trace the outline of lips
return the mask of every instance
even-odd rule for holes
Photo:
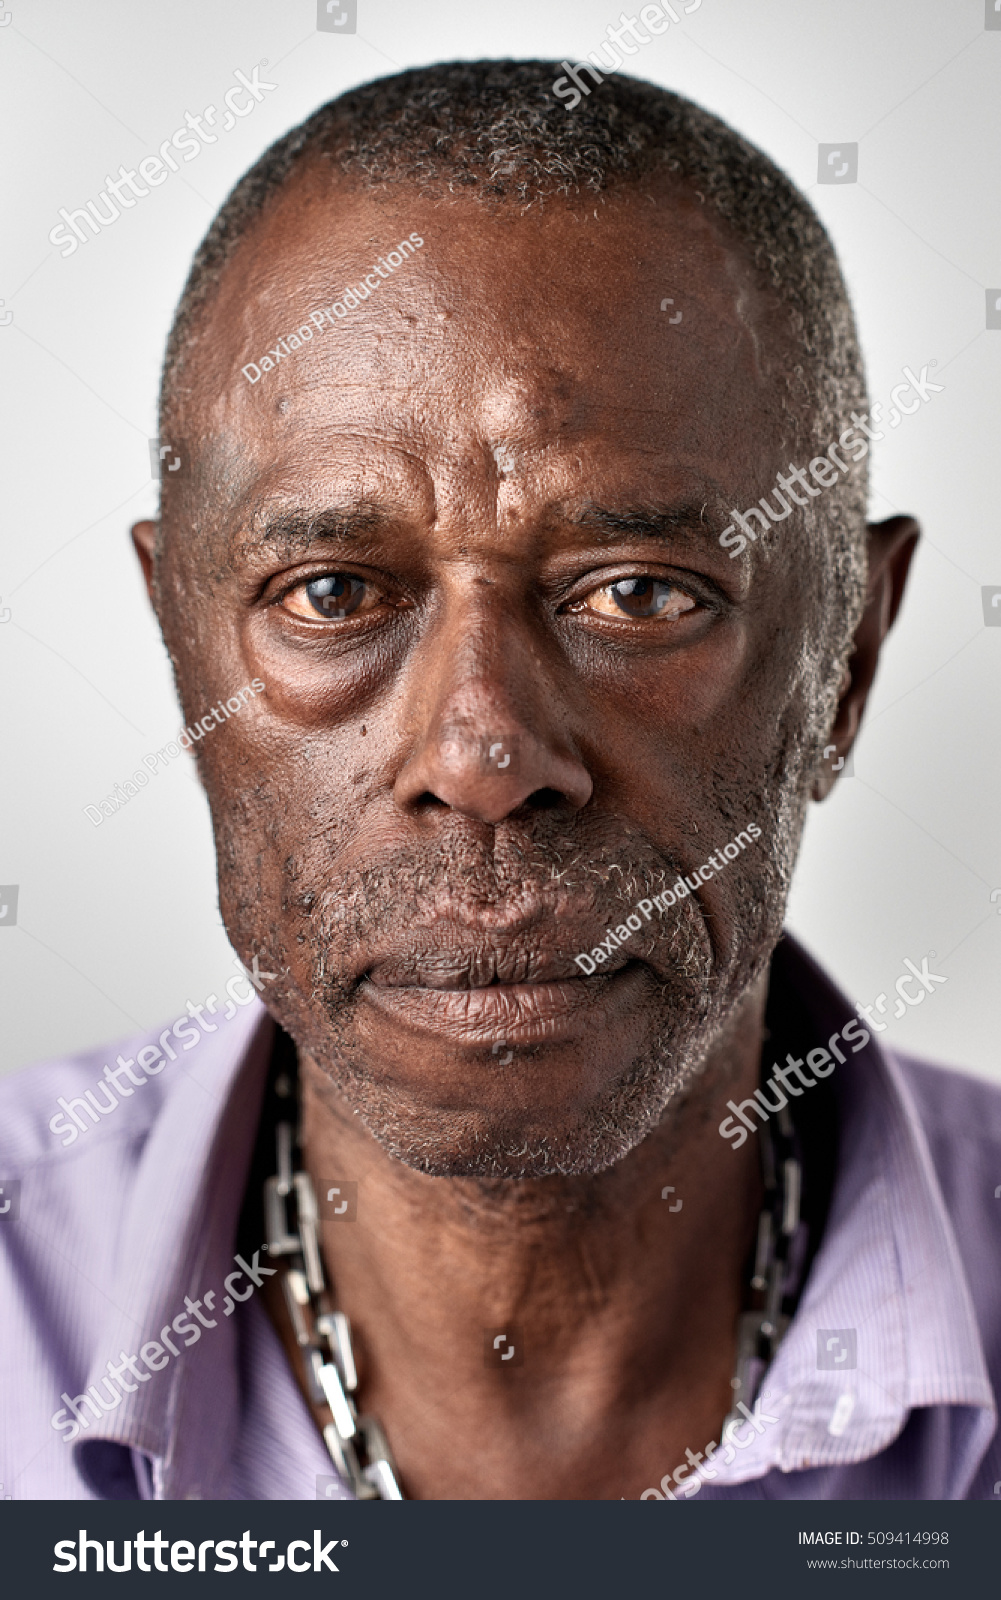
[[[364,976],[377,989],[415,988],[446,992],[482,990],[493,987],[527,989],[535,986],[579,981],[580,973],[571,954],[551,953],[512,945],[501,949],[494,946],[461,949],[451,948],[394,953],[376,961]],[[630,957],[623,955],[617,965],[624,966]]]
[[[512,1043],[528,1043],[580,1034],[586,1014],[607,1003],[613,991],[642,979],[643,967],[625,950],[607,962],[599,976],[584,978],[571,952],[589,947],[589,936],[569,949],[545,950],[538,948],[538,919],[532,918],[531,933],[522,919],[522,926],[500,945],[496,927],[472,944],[469,926],[436,922],[434,942],[381,953],[361,976],[360,991],[382,1015],[409,1029],[428,1030],[474,1046],[503,1036]]]
[[[432,1033],[456,1044],[478,1047],[501,1038],[512,1046],[584,1038],[600,1011],[629,1004],[630,993],[646,980],[644,965],[631,959],[613,973],[585,979],[579,973],[554,980],[476,986],[469,983],[443,985],[441,972],[433,973],[434,983],[376,983],[374,973],[359,991],[380,1014],[409,1030]]]

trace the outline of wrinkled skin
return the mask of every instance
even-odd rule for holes
[[[736,1154],[715,1130],[728,1096],[756,1082],[766,986],[807,801],[831,786],[818,744],[850,748],[917,534],[904,517],[870,530],[870,597],[848,670],[830,673],[808,551],[789,521],[780,531],[788,551],[730,559],[717,541],[732,506],[751,504],[796,452],[779,396],[789,351],[780,309],[761,291],[735,245],[693,197],[668,191],[523,214],[391,189],[375,197],[306,173],[287,189],[228,265],[170,429],[187,469],[168,494],[158,560],[153,523],[134,530],[190,720],[256,676],[267,690],[198,747],[217,840],[221,909],[237,951],[277,974],[264,999],[301,1049],[309,1168],[361,1180],[358,1228],[325,1228],[325,1256],[363,1348],[363,1405],[381,1415],[411,1496],[632,1497],[717,1432],[728,1403],[741,1272],[759,1205],[755,1141]],[[414,231],[426,241],[366,302],[250,386],[239,371]],[[648,897],[708,860],[752,820],[763,837],[585,978],[574,962]],[[483,1366],[483,1329],[518,1322],[536,1359],[502,1375]],[[338,573],[356,610],[337,620],[319,614],[305,586]],[[659,1189],[672,1181],[685,1211],[668,1217]],[[684,311],[679,325],[659,312],[666,291]],[[613,584],[649,579],[636,597]]]

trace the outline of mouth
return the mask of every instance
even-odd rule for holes
[[[582,975],[571,955],[558,952],[544,952],[513,943],[502,948],[488,946],[477,948],[442,948],[431,951],[410,951],[389,955],[376,961],[363,976],[368,982],[380,989],[413,988],[456,993],[498,988],[525,988],[576,981]],[[624,966],[628,958],[623,957],[617,965]],[[615,962],[609,964],[610,971],[615,969]]]
[[[623,957],[616,969],[585,978],[569,956],[518,953],[511,951],[447,952],[437,956],[379,962],[366,973],[360,986],[362,994],[385,1016],[412,1030],[434,1033],[454,1044],[481,1048],[502,1041],[510,1046],[569,1041],[592,1030],[600,1012],[617,1009],[644,980],[645,968],[641,962]]]

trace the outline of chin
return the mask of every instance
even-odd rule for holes
[[[372,1137],[390,1157],[429,1177],[513,1180],[596,1175],[620,1162],[658,1126],[667,1110],[691,1083],[697,1069],[679,1070],[676,1062],[665,1069],[665,1055],[658,1051],[614,1085],[602,1103],[560,1115],[548,1108],[544,1116],[523,1113],[518,1119],[493,1115],[478,1108],[463,1109],[407,1105],[386,1083],[337,1082],[325,1074],[342,1104],[346,1102]]]

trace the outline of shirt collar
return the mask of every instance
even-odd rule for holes
[[[761,1386],[758,1429],[746,1424],[738,1439],[751,1435],[732,1462],[719,1468],[717,1486],[748,1481],[775,1469],[786,1472],[862,1462],[884,1450],[900,1433],[912,1408],[963,1405],[977,1412],[970,1426],[956,1431],[957,1447],[947,1475],[953,1497],[963,1495],[993,1435],[996,1421],[994,1399],[970,1291],[920,1119],[901,1067],[893,1055],[871,1039],[857,1054],[848,1053],[832,1076],[839,1114],[839,1159],[826,1227],[794,1318]],[[787,939],[776,958],[784,981],[796,983],[816,1032],[813,1043],[820,1048],[857,1013],[795,941]],[[818,1367],[832,1338],[831,1356],[845,1353],[844,1369]],[[776,1419],[760,1425],[760,1412]]]

